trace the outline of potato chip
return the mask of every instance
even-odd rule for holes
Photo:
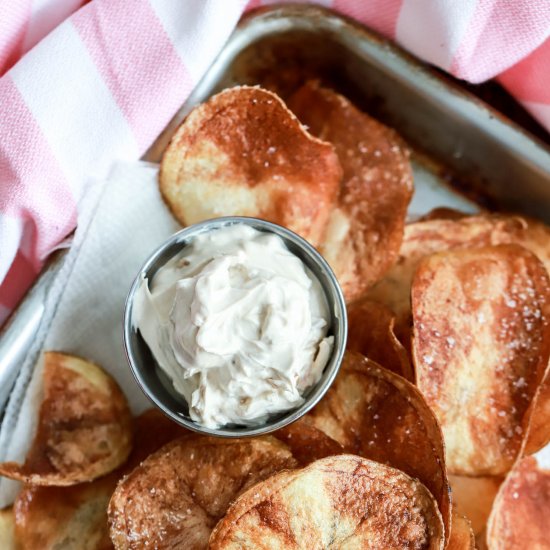
[[[455,512],[452,513],[452,521],[451,536],[447,545],[447,550],[475,550],[475,537],[470,522],[466,517]]]
[[[176,439],[191,438],[199,437],[197,434],[181,426],[169,418],[157,408],[144,411],[135,419],[134,444],[127,463],[123,467],[124,472],[128,472],[152,454],[168,443]]]
[[[342,173],[338,159],[331,145],[311,136],[274,93],[258,88],[242,86],[226,90],[214,96],[191,112],[176,132],[162,159],[159,179],[161,193],[177,219],[184,225],[223,215],[240,215],[258,217],[283,225],[298,233],[315,245],[319,243],[336,200]]]
[[[125,461],[130,453],[132,434],[132,420],[126,399],[115,381],[98,366],[75,356],[47,351],[44,355],[43,390],[44,397],[40,407],[36,434],[23,466],[12,461],[0,464],[0,475],[34,484],[64,486],[92,480],[113,470]]]
[[[156,409],[149,409],[136,418],[134,446],[127,462],[112,473],[95,481],[66,487],[25,486],[18,496],[14,505],[17,539],[22,548],[41,548],[41,550],[53,550],[57,548],[78,548],[84,550],[100,550],[113,548],[110,538],[107,517],[107,506],[118,482],[124,474],[129,472],[150,454],[169,442],[181,436],[192,437],[189,432],[172,421]]]
[[[465,475],[499,475],[510,469],[519,452],[529,420],[529,407],[547,367],[550,353],[550,281],[545,267],[533,253],[518,245],[501,245],[493,247],[445,252],[428,257],[421,263],[414,278],[412,291],[413,331],[413,356],[418,387],[435,413],[441,425],[445,440],[447,465],[450,472]]]
[[[111,537],[116,549],[135,549],[147,547],[206,549],[211,530],[219,519],[224,515],[231,501],[241,492],[253,484],[280,470],[296,467],[296,462],[287,446],[272,437],[262,437],[251,439],[223,439],[207,437],[177,439],[152,455],[120,482],[109,504],[109,517]]]
[[[476,539],[477,546],[481,547],[485,538],[487,522],[492,508],[493,503],[502,481],[502,477],[471,477],[450,475],[449,480],[452,491],[453,510],[464,516],[469,520]]]
[[[323,432],[307,422],[307,419],[303,418],[283,428],[275,431],[272,435],[287,445],[299,465],[304,466],[318,459],[344,453],[343,446]]]
[[[21,548],[48,550],[54,550],[60,548],[77,548],[81,550],[105,550],[113,548],[109,535],[107,519],[107,507],[118,479],[115,475],[111,474],[90,483],[84,483],[68,487],[52,487],[25,485],[14,503],[15,527],[16,539]]]
[[[413,191],[413,177],[409,159],[409,150],[397,133],[359,110],[344,97],[329,89],[320,87],[317,82],[308,82],[289,99],[289,107],[314,135],[333,144],[343,169],[343,178],[337,206],[331,214],[326,235],[320,247],[321,252],[334,270],[348,301],[358,298],[390,268],[397,258],[401,243],[407,210]]]
[[[442,434],[435,417],[417,388],[404,379],[356,353],[347,351],[345,355],[342,367],[333,384],[321,402],[306,416],[312,424],[343,445],[346,451],[392,466],[421,481],[436,498],[447,530],[450,523],[450,498],[446,472]]]
[[[550,270],[550,229],[540,222],[517,216],[494,214],[483,214],[472,216],[441,217],[435,212],[436,219],[429,216],[427,220],[406,225],[398,260],[382,280],[369,290],[368,298],[386,305],[396,314],[395,329],[396,334],[406,347],[410,337],[411,316],[410,295],[413,276],[421,260],[434,253],[453,249],[482,247],[492,245],[516,243],[521,245],[535,253]]]
[[[0,548],[3,550],[16,550],[16,546],[14,532],[14,523],[13,510],[10,508],[6,509],[0,510]]]
[[[524,451],[525,454],[531,454],[545,446],[550,442],[550,364],[546,370],[544,377],[532,403],[529,420],[529,427],[527,439],[525,442]],[[521,244],[536,254],[538,258],[542,261],[550,275],[550,228],[542,223],[532,219],[526,219],[527,229],[523,232],[518,240]]]
[[[356,351],[379,364],[411,381],[414,380],[414,375],[407,351],[395,335],[394,330],[395,316],[387,306],[370,300],[361,300],[349,305],[347,309],[348,317],[348,330],[347,349]]]
[[[487,542],[489,550],[502,550],[523,549],[542,550],[550,548],[550,538],[548,532],[548,520],[550,509],[550,470],[544,468],[539,465],[535,457],[530,456],[520,460],[508,474],[495,500],[488,525]]]
[[[550,227],[539,221],[532,218],[525,217],[521,219],[522,223],[520,228],[513,234],[511,242],[521,245],[533,252],[544,264],[547,270],[550,272]]]
[[[319,460],[300,470],[279,473],[254,486],[239,497],[213,531],[209,546],[211,550],[253,548],[308,549],[318,548],[405,549],[443,549],[445,540],[442,520],[432,495],[420,482],[391,467],[353,455],[340,455]]]

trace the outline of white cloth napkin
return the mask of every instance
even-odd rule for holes
[[[56,350],[79,355],[100,365],[116,379],[127,397],[133,412],[138,413],[151,405],[133,378],[125,356],[122,341],[122,320],[126,295],[136,274],[153,249],[180,228],[161,199],[157,183],[157,166],[147,162],[118,164],[94,201],[90,200],[85,209],[87,219],[80,220],[73,247],[65,261],[68,273],[59,273],[56,288],[52,288],[48,299],[59,303],[52,319],[42,329],[44,350]],[[11,398],[0,432],[1,460],[9,459],[23,461],[33,436],[40,399],[42,368],[34,368],[37,358],[35,353],[28,368],[31,381],[20,380]],[[0,508],[10,504],[18,489],[18,484],[0,477]]]

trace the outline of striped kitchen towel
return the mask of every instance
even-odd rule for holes
[[[181,105],[222,47],[245,10],[272,3],[266,0],[105,0],[2,0],[0,19],[0,239],[0,324],[5,320],[39,272],[50,252],[74,229],[88,182],[105,176],[115,161],[139,159]],[[400,43],[414,54],[463,79],[476,83],[495,77],[549,130],[550,124],[550,2],[540,0],[321,0],[317,2],[354,18]]]

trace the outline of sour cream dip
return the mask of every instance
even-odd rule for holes
[[[131,321],[134,328],[140,332],[159,365],[171,380],[176,391],[188,401],[190,418],[202,426],[216,428],[232,424],[255,426],[262,424],[270,414],[286,411],[300,406],[304,401],[303,393],[318,382],[332,352],[333,337],[327,335],[330,316],[325,296],[320,283],[299,258],[289,251],[280,236],[259,231],[241,222],[199,234],[174,258],[157,271],[152,281],[143,277],[134,298]]]

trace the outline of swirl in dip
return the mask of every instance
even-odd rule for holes
[[[141,333],[159,365],[170,378],[176,391],[186,399],[192,420],[206,427],[215,428],[230,424],[253,426],[262,424],[269,414],[296,408],[304,402],[303,393],[319,380],[332,351],[333,337],[327,335],[329,316],[327,303],[320,284],[299,258],[289,251],[281,238],[274,234],[261,232],[243,223],[238,223],[200,234],[177,256],[165,264],[150,282],[144,277],[134,298],[132,323]]]

